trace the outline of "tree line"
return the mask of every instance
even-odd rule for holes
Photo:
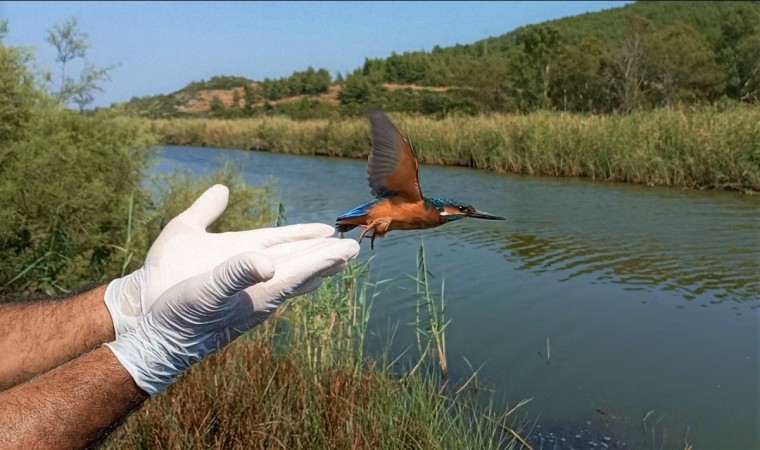
[[[580,15],[525,27],[471,44],[391,55],[386,58],[366,59],[362,65],[348,74],[339,74],[333,79],[328,70],[309,68],[286,77],[255,82],[241,77],[214,77],[208,82],[192,83],[181,92],[194,92],[200,88],[243,87],[230,106],[216,100],[209,115],[213,117],[237,117],[264,114],[283,114],[295,118],[333,117],[359,114],[371,105],[389,110],[443,116],[451,114],[468,115],[495,112],[530,112],[540,110],[553,110],[586,113],[629,113],[636,110],[682,105],[756,103],[760,95],[760,2],[637,2],[625,7]],[[177,97],[172,95],[133,99],[126,109],[150,117],[177,116]],[[341,85],[337,106],[316,100],[319,94],[327,92],[333,84]],[[300,94],[308,98],[286,104],[275,101]],[[404,85],[436,87],[441,89],[402,88]]]
[[[341,100],[345,103],[364,103],[373,101],[373,90],[383,83],[409,83],[458,87],[460,94],[470,98],[478,110],[524,112],[546,109],[592,113],[630,112],[636,109],[710,102],[721,100],[755,103],[760,95],[760,15],[756,7],[749,6],[726,14],[721,20],[718,38],[712,44],[691,24],[681,21],[658,27],[650,19],[634,14],[627,17],[624,33],[620,42],[606,41],[596,36],[586,36],[576,43],[567,42],[558,26],[547,24],[523,29],[513,36],[513,43],[505,50],[488,50],[488,41],[483,41],[482,46],[452,51],[412,52],[401,55],[393,54],[387,59],[369,59],[347,77]]]

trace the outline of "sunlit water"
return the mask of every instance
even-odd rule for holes
[[[388,329],[396,329],[391,349],[398,352],[413,344],[414,284],[407,275],[415,274],[415,255],[423,240],[436,289],[445,280],[446,316],[452,320],[447,332],[450,372],[455,379],[465,377],[480,366],[479,383],[497,390],[499,400],[513,405],[525,398],[533,398],[520,414],[537,423],[530,436],[535,448],[585,448],[592,442],[602,447],[683,449],[685,440],[697,449],[760,449],[760,381],[758,371],[760,304],[760,196],[623,185],[576,180],[501,175],[466,169],[423,166],[419,173],[424,194],[454,198],[509,219],[503,222],[465,220],[422,232],[392,232],[376,242],[372,279],[392,279],[383,284],[374,303],[372,327],[379,342],[387,342]],[[339,214],[371,198],[366,181],[366,163],[362,161],[187,147],[163,148],[155,170],[162,172],[185,167],[200,175],[211,173],[226,159],[237,163],[250,183],[274,179],[290,223],[317,221],[332,224]],[[360,259],[372,256],[366,241]],[[566,440],[547,438],[549,432]],[[356,239],[358,230],[346,235]]]

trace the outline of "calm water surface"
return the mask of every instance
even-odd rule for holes
[[[387,329],[397,327],[392,348],[400,351],[413,342],[414,283],[406,276],[415,272],[415,255],[422,240],[426,247],[430,271],[444,284],[451,323],[447,334],[450,370],[454,377],[464,377],[472,372],[464,358],[480,370],[480,382],[495,389],[501,400],[513,405],[524,398],[533,398],[521,413],[538,424],[531,437],[537,448],[569,448],[576,434],[591,433],[596,443],[625,448],[684,449],[684,438],[697,449],[760,449],[760,376],[758,370],[760,336],[760,196],[611,184],[577,180],[500,175],[467,169],[424,166],[419,170],[423,194],[455,198],[509,219],[503,222],[466,220],[422,232],[393,232],[376,242],[372,278],[395,280],[383,285],[373,306],[373,323],[380,342],[387,340]],[[183,167],[201,175],[215,171],[223,161],[235,161],[248,182],[257,183],[274,179],[290,223],[318,221],[330,224],[341,213],[371,198],[366,181],[366,162],[360,161],[188,147],[163,147],[156,168],[160,173]],[[540,441],[548,432],[563,435],[565,442]],[[367,241],[359,258],[372,256]]]

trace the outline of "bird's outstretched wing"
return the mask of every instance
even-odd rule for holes
[[[410,201],[418,201],[422,199],[418,176],[418,163],[409,140],[402,135],[383,111],[374,110],[367,113],[371,125],[372,147],[368,162],[368,182],[374,196],[379,197],[401,196]]]

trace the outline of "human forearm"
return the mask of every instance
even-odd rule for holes
[[[26,449],[67,448],[84,448],[100,440],[143,402],[149,395],[139,389],[127,372],[108,348],[100,348],[75,359],[25,383],[0,393],[0,448]]]
[[[114,339],[113,323],[102,299],[107,286],[103,285],[65,299],[45,300],[0,305],[0,379],[0,391],[56,366],[101,344]]]

